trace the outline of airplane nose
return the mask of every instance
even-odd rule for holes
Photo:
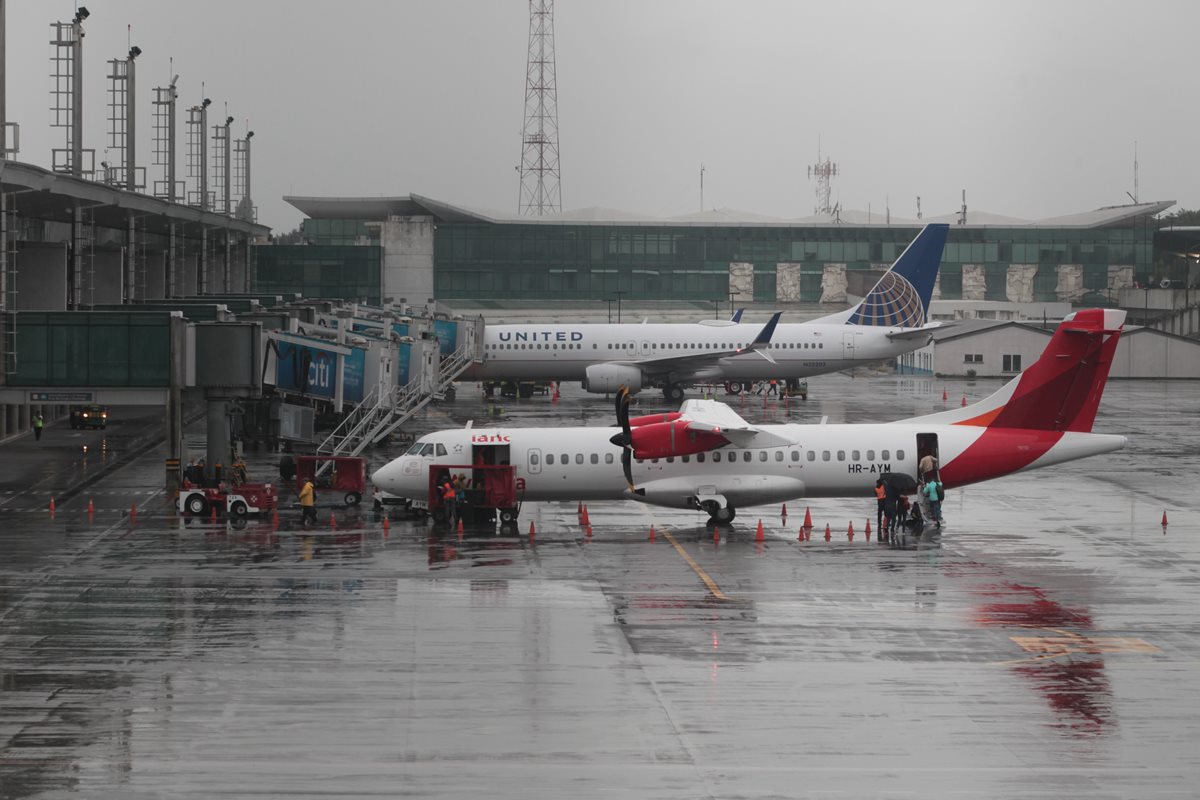
[[[373,484],[386,489],[390,482],[390,478],[394,473],[391,464],[386,464],[373,472],[371,475],[371,480]]]

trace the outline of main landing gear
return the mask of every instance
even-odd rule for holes
[[[679,403],[683,402],[685,395],[685,391],[683,386],[677,383],[669,383],[664,386],[663,391],[665,399],[672,403]]]
[[[702,509],[709,514],[710,518],[709,524],[727,524],[732,522],[736,515],[736,510],[732,505],[720,506],[715,502],[707,502],[702,504]]]

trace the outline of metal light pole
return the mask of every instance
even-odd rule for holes
[[[628,293],[622,290],[614,291],[615,296],[616,294],[617,310],[617,322],[621,324],[621,298],[623,294]]]

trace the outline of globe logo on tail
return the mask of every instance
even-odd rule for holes
[[[919,327],[924,324],[924,310],[920,296],[914,286],[905,278],[892,271],[885,274],[879,282],[870,291],[847,321],[847,324],[856,325],[909,327]]]

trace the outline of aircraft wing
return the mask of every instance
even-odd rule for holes
[[[755,352],[773,364],[775,361],[766,348],[769,344],[783,312],[776,312],[751,343],[745,347],[730,350],[670,356],[633,361],[622,361],[621,363],[637,366],[647,375],[658,375],[669,374],[682,376],[721,364],[726,359]]]
[[[718,401],[694,399],[686,401],[681,408],[682,418],[692,423],[688,428],[694,430],[706,430],[719,433],[733,445],[740,448],[766,448],[787,446],[797,444],[793,439],[762,429],[745,421],[727,405]]]

